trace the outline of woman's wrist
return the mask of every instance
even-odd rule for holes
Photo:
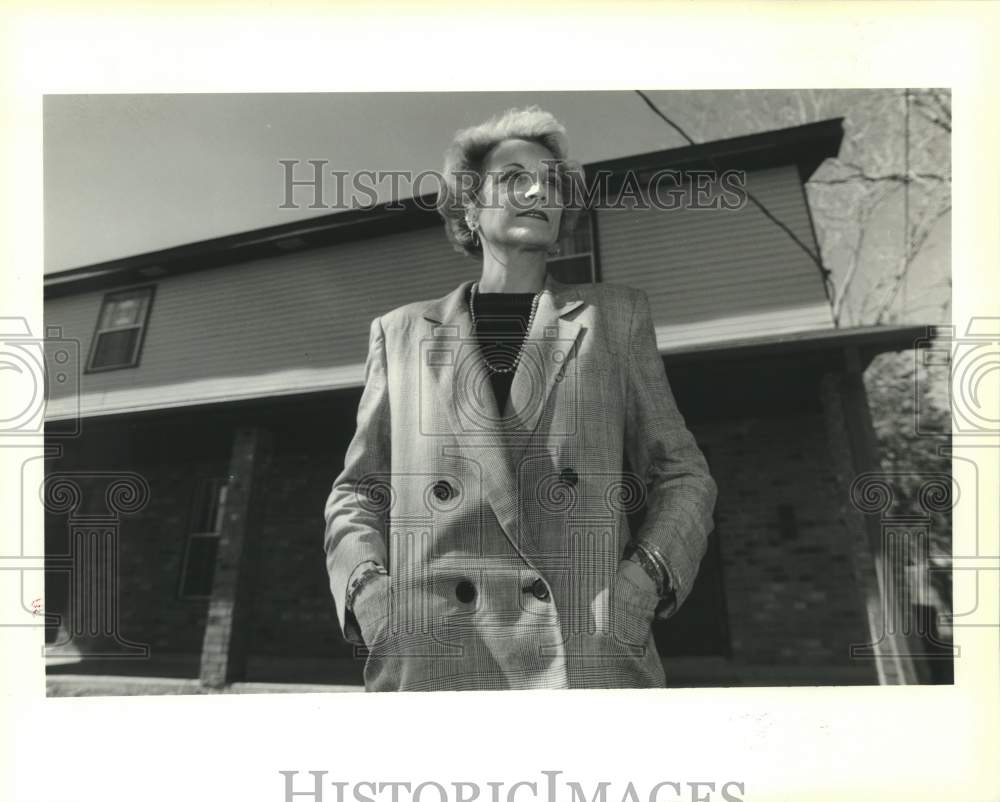
[[[664,564],[658,559],[656,554],[643,543],[635,542],[630,550],[626,558],[638,564],[652,580],[655,586],[657,595],[663,597],[672,591],[669,575]]]
[[[676,590],[670,570],[668,561],[658,547],[648,541],[643,541],[640,545],[655,563],[662,572],[664,580],[664,585],[663,596],[673,596]]]
[[[346,602],[346,606],[348,610],[353,610],[356,598],[361,590],[380,575],[388,575],[388,571],[381,565],[373,561],[360,564],[353,574],[348,587]]]

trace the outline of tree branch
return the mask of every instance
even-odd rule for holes
[[[840,162],[840,166],[854,170],[850,174],[836,178],[824,179],[811,179],[809,183],[828,185],[846,184],[854,182],[868,183],[917,181],[940,182],[950,182],[950,177],[935,173],[915,173],[910,171],[909,175],[903,173],[888,173],[880,175],[872,175],[865,172],[863,168],[858,165]]]
[[[888,297],[879,309],[875,319],[875,325],[881,325],[883,317],[895,300],[906,274],[939,220],[951,210],[952,205],[948,204],[933,217],[919,237],[913,243],[909,254],[905,260],[901,269],[893,278]]]

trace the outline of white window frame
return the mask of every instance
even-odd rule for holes
[[[120,289],[105,294],[102,300],[88,358],[86,372],[93,373],[138,367],[154,295],[155,285],[143,285],[143,286]],[[125,331],[137,329],[138,333],[128,362],[107,365],[95,366],[94,361],[99,353],[99,343],[102,335]],[[125,296],[138,295],[142,300],[142,311],[137,322],[132,325],[102,328],[101,324],[109,306]]]

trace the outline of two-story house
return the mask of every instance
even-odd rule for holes
[[[409,200],[400,209],[374,208],[333,214],[50,274],[45,279],[45,323],[81,345],[79,392],[50,387],[46,418],[49,480],[77,488],[68,501],[48,491],[46,609],[62,618],[47,634],[52,654],[77,649],[87,660],[57,670],[198,677],[212,686],[239,678],[361,684],[361,662],[339,634],[322,554],[323,504],[353,434],[371,318],[401,304],[444,294],[478,271],[478,264],[450,250],[437,214]],[[705,452],[720,489],[713,536],[695,590],[679,614],[656,629],[669,683],[677,685],[829,684],[916,681],[914,661],[864,657],[866,643],[884,651],[882,573],[871,520],[850,504],[852,478],[878,464],[861,373],[879,352],[912,348],[927,327],[837,328],[803,183],[825,159],[838,154],[843,121],[837,120],[586,165],[587,173],[609,172],[611,192],[633,178],[643,198],[661,171],[678,171],[688,192],[677,209],[648,204],[593,208],[549,268],[564,282],[617,282],[645,290],[651,300],[659,346],[681,411]],[[692,174],[705,170],[738,170],[754,200],[733,208],[694,208]]]

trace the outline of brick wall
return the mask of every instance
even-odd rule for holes
[[[142,474],[150,484],[151,500],[140,513],[123,520],[120,555],[122,633],[132,640],[149,643],[156,655],[200,652],[204,632],[207,601],[178,599],[180,570],[198,482],[205,477],[226,474],[235,426],[251,421],[268,427],[273,435],[270,463],[261,490],[264,495],[248,650],[251,657],[328,661],[351,657],[353,650],[340,636],[322,555],[323,506],[353,428],[357,398],[345,393],[341,399],[286,410],[272,405],[236,412],[213,411],[128,423],[110,421],[87,427],[82,438],[70,443],[59,468],[128,469]],[[848,645],[865,640],[866,630],[838,497],[842,493],[828,464],[829,447],[821,411],[691,423],[707,453],[720,490],[716,516],[721,555],[722,592],[732,663],[738,665],[840,667],[849,666]],[[778,506],[783,503],[795,509],[796,535],[786,540],[779,529]],[[53,516],[48,540],[56,543],[61,523]]]
[[[715,516],[722,557],[726,605],[733,660],[773,665],[850,665],[849,644],[866,641],[866,627],[861,597],[852,575],[851,541],[839,512],[838,495],[847,491],[839,486],[828,462],[829,447],[822,412],[715,422],[695,429],[696,436],[709,454],[711,468],[720,490]],[[788,505],[795,511],[795,536],[786,540],[779,524],[779,505]]]
[[[178,584],[192,509],[199,479],[225,470],[224,436],[207,437],[196,429],[166,431],[125,422],[116,424],[86,422],[82,436],[63,443],[63,455],[47,462],[47,472],[68,472],[77,478],[84,491],[82,506],[89,512],[100,512],[107,480],[91,479],[92,474],[128,471],[140,475],[150,488],[148,502],[138,511],[121,517],[119,525],[118,577],[120,634],[129,640],[150,645],[152,660],[169,653],[199,653],[208,603],[205,599],[179,599]],[[46,515],[46,550],[49,555],[63,553],[68,549],[66,514]],[[66,576],[56,573],[47,575],[46,598],[48,612],[67,612]]]
[[[274,656],[297,655],[305,657],[349,657],[354,651],[342,638],[328,584],[323,547],[324,522],[323,510],[332,482],[342,467],[343,454],[337,450],[324,453],[296,452],[275,442],[276,453],[268,472],[259,564],[253,606],[252,646],[254,654]]]

